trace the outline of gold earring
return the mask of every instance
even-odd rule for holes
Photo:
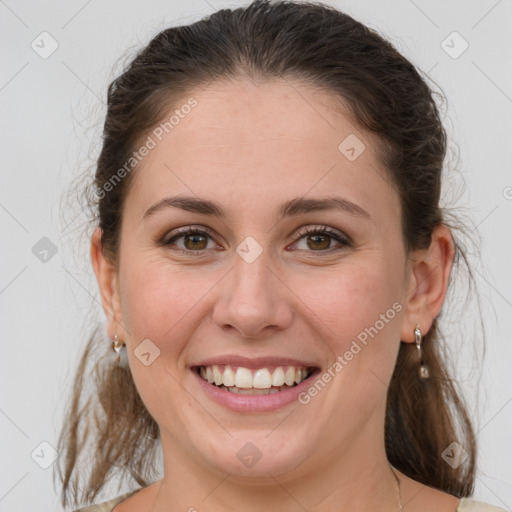
[[[124,344],[121,340],[118,339],[118,336],[116,332],[115,335],[114,340],[112,344],[113,349],[116,354],[114,358],[114,363],[119,365],[120,361],[120,354]]]
[[[420,363],[418,374],[421,379],[430,379],[430,373],[428,367],[423,363],[421,351],[421,346],[422,336],[421,331],[419,325],[417,325],[414,331],[415,339],[415,343],[418,350],[419,363]]]

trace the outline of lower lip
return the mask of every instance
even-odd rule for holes
[[[320,373],[319,369],[315,370],[308,378],[296,386],[292,388],[276,393],[265,395],[239,395],[220,388],[211,384],[206,381],[192,368],[192,373],[196,376],[200,386],[203,390],[212,400],[230,410],[237,412],[268,412],[277,410],[298,400],[298,396],[310,386],[316,376]]]

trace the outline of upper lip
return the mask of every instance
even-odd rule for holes
[[[191,366],[202,366],[225,365],[240,367],[244,367],[250,369],[255,369],[267,367],[288,366],[318,368],[319,366],[312,362],[285,357],[273,356],[258,357],[250,358],[238,355],[221,355],[203,360]]]

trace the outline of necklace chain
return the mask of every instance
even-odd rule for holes
[[[403,510],[403,506],[401,500],[401,496],[400,481],[396,474],[396,473],[393,467],[390,464],[390,467],[391,469],[396,482],[397,494],[398,501],[399,505],[399,510],[401,511]]]

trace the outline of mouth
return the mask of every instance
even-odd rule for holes
[[[220,364],[204,366],[196,366],[191,369],[206,383],[222,391],[235,394],[249,396],[260,395],[268,395],[282,393],[297,387],[310,378],[319,369],[314,367],[298,366],[283,366],[252,368]]]
[[[309,361],[277,355],[272,355],[247,357],[240,354],[221,354],[196,362],[189,367],[197,385],[197,392],[206,398],[231,411],[246,414],[276,411],[299,401],[300,395],[307,390],[321,373],[321,368],[310,359]]]

